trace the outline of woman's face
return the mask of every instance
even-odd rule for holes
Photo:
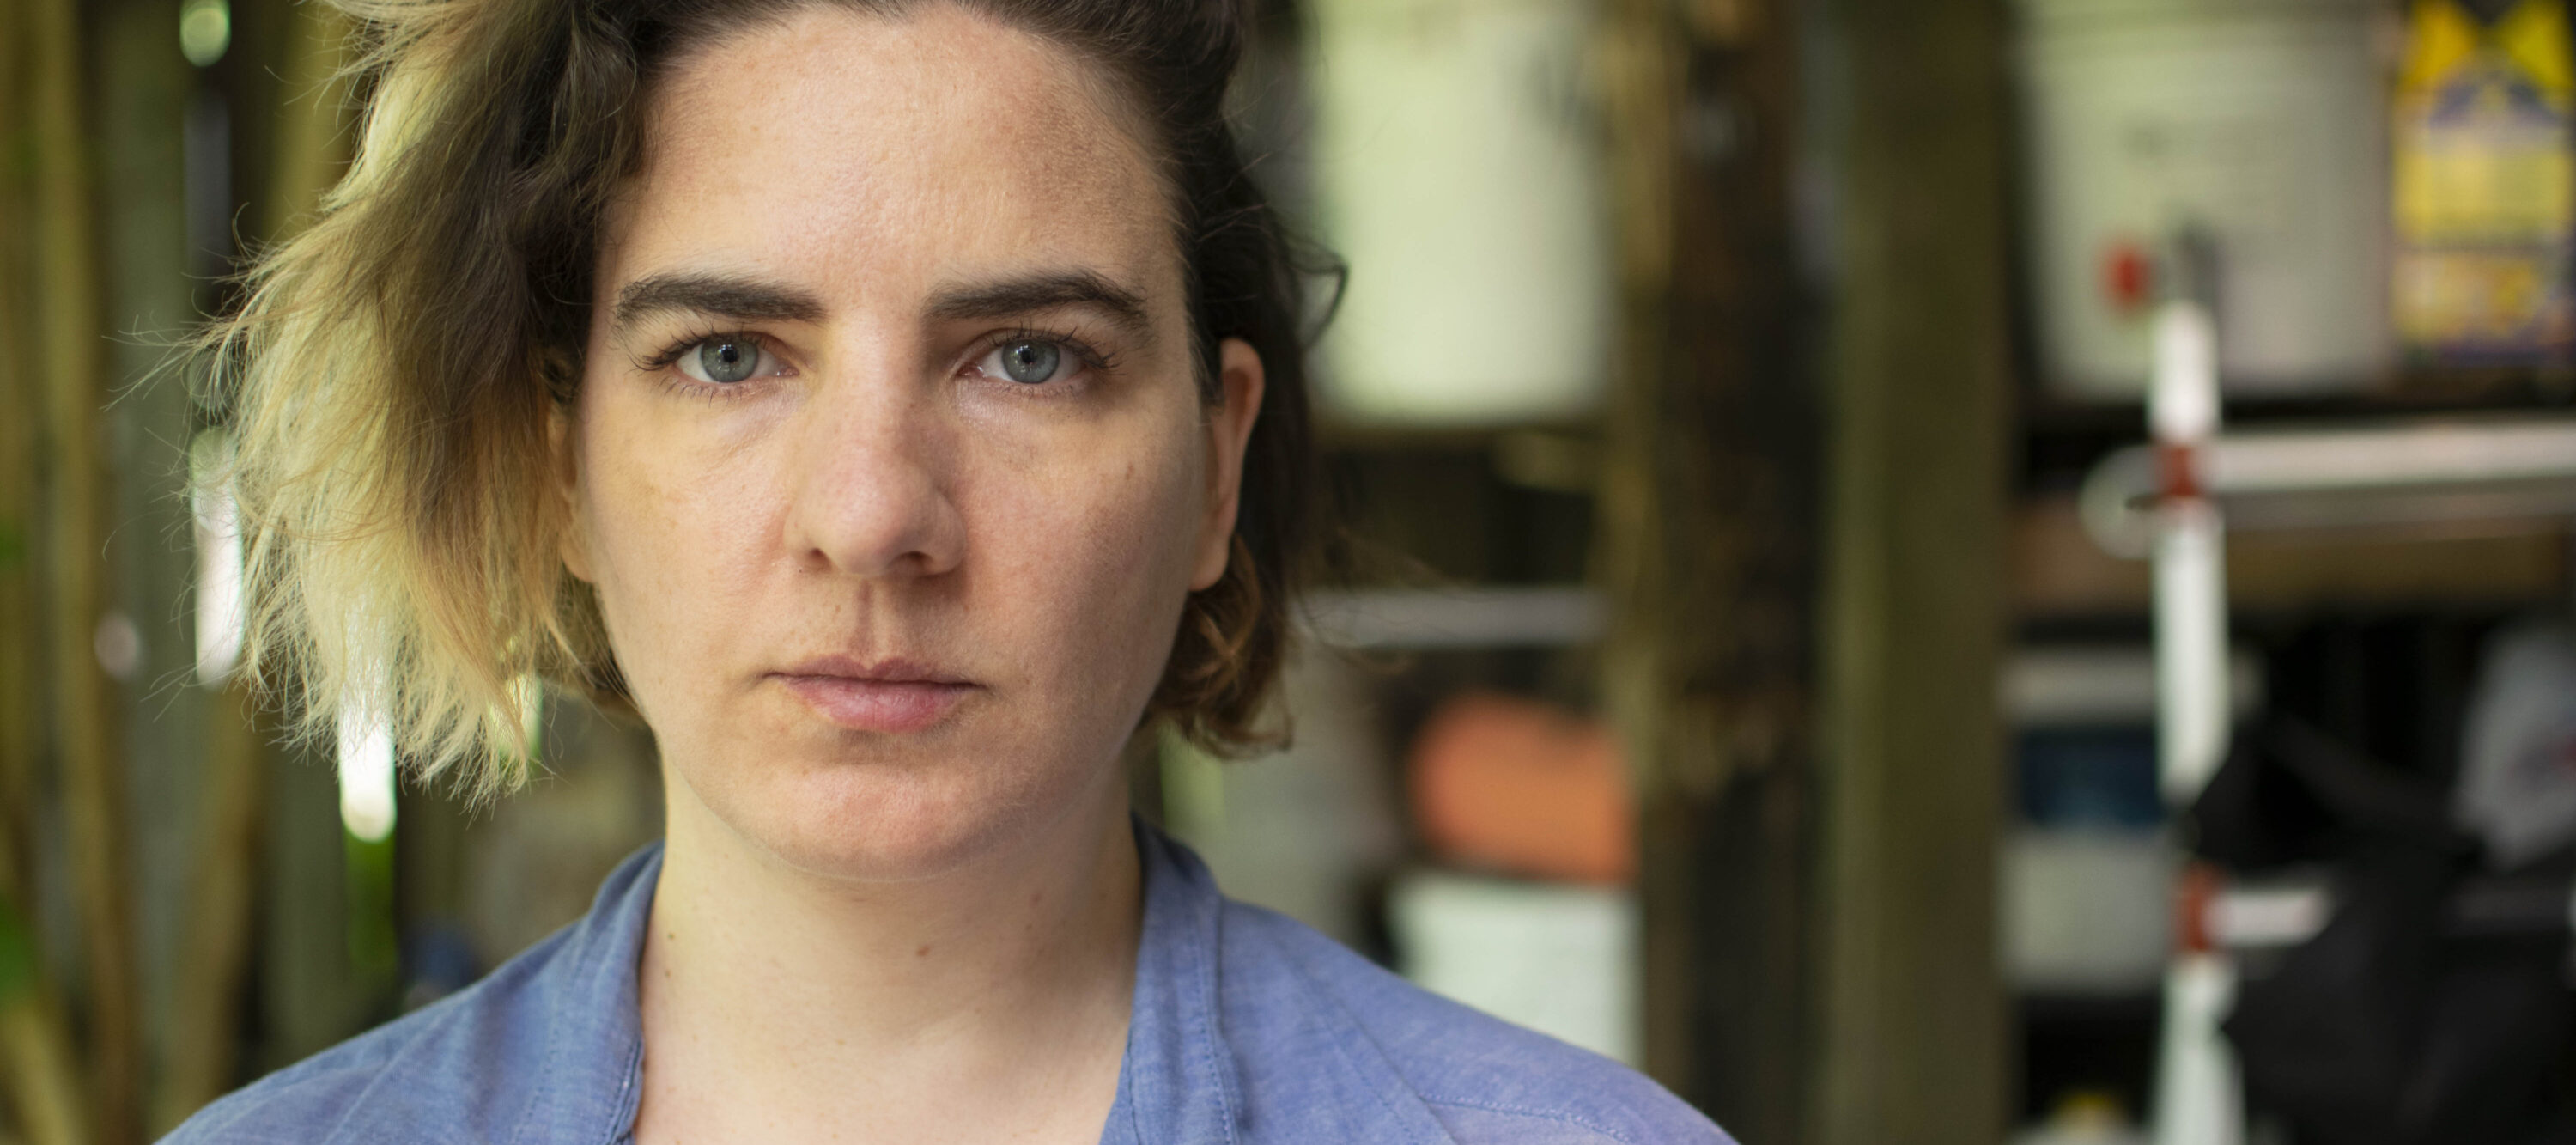
[[[1248,345],[1225,343],[1220,406],[1201,401],[1166,192],[1126,113],[1088,63],[1050,43],[948,5],[889,19],[819,5],[697,47],[673,62],[654,91],[647,162],[612,210],[603,238],[583,386],[567,430],[570,569],[596,586],[617,658],[676,786],[744,840],[801,868],[844,877],[894,879],[932,876],[1089,809],[1118,807],[1117,754],[1161,676],[1186,594],[1222,574],[1261,367]]]

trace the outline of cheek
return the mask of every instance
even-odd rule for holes
[[[674,431],[665,410],[611,382],[585,400],[579,428],[581,495],[577,506],[612,644],[641,705],[671,691],[664,678],[677,665],[705,662],[725,633],[738,630],[727,619],[747,607],[758,542],[777,517],[755,454]]]
[[[998,586],[1012,600],[983,602],[1023,614],[1021,633],[1045,632],[1076,693],[1151,690],[1187,590],[1194,554],[1199,462],[1194,438],[1186,431],[1159,430],[1118,444],[1074,452],[1056,464],[1033,464],[1007,478],[1007,494],[991,498],[980,515],[967,506]]]

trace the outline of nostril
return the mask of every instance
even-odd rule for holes
[[[952,569],[962,553],[963,518],[939,483],[917,469],[857,476],[847,473],[811,483],[799,497],[789,521],[789,543],[822,571],[865,577],[919,577]]]

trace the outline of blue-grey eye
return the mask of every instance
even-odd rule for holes
[[[752,376],[760,366],[761,352],[758,343],[742,338],[712,339],[699,345],[692,357],[698,369],[690,372],[702,380],[715,383],[736,383]]]
[[[1054,379],[1063,353],[1055,344],[1043,341],[1026,340],[1007,343],[998,350],[1003,374],[1012,381],[1027,384],[1041,383]]]

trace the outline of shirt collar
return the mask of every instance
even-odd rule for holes
[[[1330,1139],[1423,1145],[1456,1145],[1427,1106],[1327,981],[1338,971],[1329,965],[1307,965],[1297,951],[1319,945],[1354,967],[1359,959],[1288,920],[1227,902],[1203,863],[1187,847],[1139,820],[1135,831],[1144,875],[1144,916],[1129,1037],[1117,1101],[1102,1136],[1103,1145],[1151,1145],[1177,1141],[1256,1145],[1267,1142]],[[1310,942],[1282,941],[1282,927]]]
[[[1236,1142],[1243,1104],[1240,1079],[1221,1028],[1219,933],[1223,901],[1205,867],[1161,832],[1139,821],[1135,832],[1144,879],[1144,914],[1128,1040],[1117,1098],[1102,1139],[1104,1145],[1135,1145],[1162,1141]]]
[[[1223,900],[1208,871],[1187,849],[1140,819],[1134,827],[1143,880],[1143,915],[1129,1033],[1115,1101],[1102,1138],[1104,1145],[1176,1141],[1236,1143],[1243,1105],[1240,1079],[1221,1027],[1219,933]],[[542,1075],[512,1142],[614,1142],[628,1139],[640,1098],[642,1047],[636,973],[663,852],[658,841],[633,855],[605,880],[589,915],[574,927],[553,968],[544,999],[555,1020],[547,1022]]]
[[[576,926],[557,964],[565,970],[550,986],[541,1079],[512,1142],[600,1145],[629,1141],[640,1101],[643,1051],[637,979],[642,944],[664,852],[658,840],[622,863],[602,885],[590,914]]]

